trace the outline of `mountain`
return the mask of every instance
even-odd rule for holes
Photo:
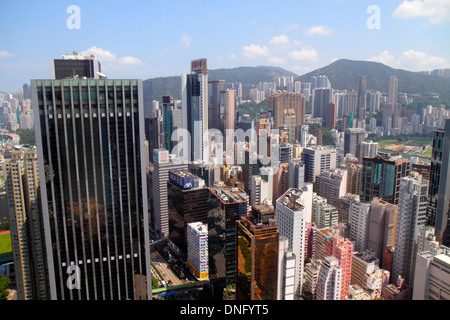
[[[445,101],[447,106],[449,106],[450,98],[450,79],[446,78],[398,69],[395,69],[378,62],[360,61],[342,59],[334,62],[327,66],[302,75],[295,79],[303,82],[310,82],[312,76],[324,75],[328,76],[333,89],[337,89],[358,90],[359,76],[363,75],[366,76],[366,89],[374,89],[386,93],[388,92],[389,77],[395,75],[398,80],[398,92],[410,94],[420,94],[425,95],[434,93],[440,95],[441,101]]]
[[[258,66],[256,67],[240,67],[229,69],[222,69],[208,70],[208,80],[224,80],[227,82],[238,82],[242,83],[243,89],[243,98],[248,97],[250,88],[256,85],[261,81],[274,81],[275,77],[288,76],[298,77],[298,75],[278,67],[264,66]],[[161,77],[148,79],[143,81],[144,93],[144,100],[147,103],[156,100],[160,101],[162,96],[169,94],[175,99],[181,99],[181,76],[171,76],[169,77]]]

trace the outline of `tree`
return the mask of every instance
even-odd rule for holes
[[[6,299],[9,294],[10,293],[6,290],[10,283],[10,279],[4,275],[0,274],[0,300],[6,300]]]

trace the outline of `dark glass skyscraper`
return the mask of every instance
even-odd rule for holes
[[[35,125],[40,177],[41,197],[51,299],[75,300],[130,299],[147,299],[151,293],[150,267],[147,197],[145,174],[144,121],[143,112],[142,80],[120,79],[66,79],[62,80],[31,80],[33,105],[35,109]]]

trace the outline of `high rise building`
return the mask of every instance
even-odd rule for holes
[[[42,216],[40,205],[39,190],[39,176],[37,154],[35,148],[22,147],[20,150],[15,150],[11,152],[11,159],[3,161],[3,171],[5,178],[5,186],[8,202],[10,227],[11,233],[11,242],[14,261],[17,296],[19,300],[43,300],[48,299],[48,287],[45,247]]]
[[[368,219],[370,208],[370,203],[366,203],[358,201],[352,201],[350,204],[349,213],[350,233],[350,237],[354,242],[355,250],[359,252],[366,250],[367,236],[367,231]]]
[[[358,159],[361,164],[363,159],[364,157],[371,158],[375,158],[378,153],[378,142],[374,142],[370,140],[368,141],[361,141],[360,144],[359,156]]]
[[[339,265],[338,259],[333,256],[328,256],[323,259],[318,278],[316,290],[316,300],[340,300],[342,293],[342,269]]]
[[[388,94],[388,98],[387,102],[391,104],[392,106],[396,104],[397,102],[397,96],[398,84],[398,80],[395,75],[391,75],[389,81]]]
[[[380,198],[388,202],[397,205],[399,197],[400,178],[409,175],[409,159],[402,159],[401,156],[393,156],[382,154],[380,154],[374,158],[364,158],[363,161],[361,192],[361,201],[368,202],[375,198]]]
[[[330,88],[317,88],[313,90],[312,110],[312,114],[314,118],[321,118],[325,119],[326,117],[326,112],[328,104],[332,103],[332,94],[333,90]]]
[[[446,246],[450,246],[450,224],[449,220],[450,216],[450,149],[450,119],[445,119],[445,130],[443,142],[442,163],[440,174],[437,209],[436,212],[436,222],[435,227],[437,242]]]
[[[168,237],[170,232],[169,225],[168,191],[169,172],[179,170],[188,170],[188,165],[176,159],[170,159],[168,150],[162,149],[153,149],[153,162],[154,168],[152,177],[153,191],[151,205],[152,203],[151,219],[152,227],[156,233],[157,237]]]
[[[374,251],[376,256],[380,261],[381,266],[383,263],[383,254],[387,248],[395,247],[395,237],[397,218],[398,206],[379,199],[374,199],[371,203],[368,220],[367,235],[367,243],[366,248]]]
[[[73,54],[67,54],[62,56],[62,59],[54,59],[50,60],[50,75],[51,79],[65,79],[80,78],[78,79],[87,78],[92,78],[99,79],[101,74],[101,67],[100,63],[93,55],[87,56],[73,52]]]
[[[322,197],[326,198],[328,203],[334,206],[336,206],[339,198],[345,196],[347,189],[347,171],[340,169],[328,169],[323,171],[320,175],[319,186],[319,191],[318,195]]]
[[[348,163],[345,166],[345,167],[347,171],[347,188],[346,192],[352,194],[358,195],[359,197],[361,190],[361,182],[362,168],[363,168],[362,164],[358,164]]]
[[[324,170],[329,169],[336,169],[336,150],[329,147],[321,146],[311,146],[303,148],[302,159],[305,165],[305,182],[310,182],[314,183],[317,176],[321,174]]]
[[[359,79],[358,100],[357,115],[357,119],[361,121],[365,121],[366,115],[366,107],[367,103],[366,92],[366,77],[364,76],[360,76]]]
[[[364,129],[360,128],[346,128],[344,134],[344,155],[351,154],[358,158],[359,158],[360,150],[360,145],[363,141],[365,138],[366,133]]]
[[[144,141],[144,126],[142,80],[132,79],[68,79],[60,80],[39,79],[31,81],[39,170],[43,226],[45,232],[50,299],[76,300],[125,299],[148,299],[151,294],[148,217],[146,173],[146,159]],[[67,283],[67,278],[75,269],[80,271],[80,290],[73,290]]]
[[[448,274],[450,274],[450,248],[440,245],[436,242],[434,242],[429,250],[418,252],[417,258],[414,269],[415,271],[412,300],[450,300],[450,293],[448,289]]]
[[[207,144],[208,144],[207,136],[208,128],[208,72],[206,59],[191,60],[191,73],[181,75],[182,111],[183,127],[189,133],[190,137],[183,137],[187,142],[187,155],[183,154],[183,158],[192,161],[208,161],[209,159]]]
[[[277,292],[278,262],[279,236],[277,226],[274,220],[263,221],[260,216],[264,216],[265,206],[258,206],[257,210],[261,210],[258,215],[253,214],[248,217],[242,217],[237,223],[237,251],[238,271],[236,274],[236,288],[237,300],[277,300]],[[272,213],[273,218],[273,207],[268,208]]]
[[[250,190],[251,191],[250,198],[250,203],[252,206],[255,205],[261,205],[266,199],[272,203],[272,194],[270,191],[269,187],[269,183],[263,179],[260,175],[256,175],[252,176],[252,184]]]
[[[278,91],[269,97],[269,108],[273,113],[273,128],[285,131],[288,135],[289,139],[289,143],[294,143],[296,139],[296,133],[297,127],[305,124],[305,99],[302,94],[283,91]]]
[[[187,264],[189,268],[193,273],[195,277],[199,280],[206,280],[209,278],[208,247],[208,230],[207,225],[200,222],[192,222],[187,224]]]
[[[169,219],[169,238],[181,251],[181,255],[184,257],[187,251],[187,229],[189,223],[197,223],[208,224],[208,203],[209,191],[205,185],[205,181],[187,170],[178,169],[169,171],[167,187],[167,195]]]
[[[219,278],[225,278],[225,285],[231,285],[235,284],[238,264],[237,258],[237,246],[236,223],[241,217],[247,215],[249,202],[246,195],[243,190],[235,187],[210,187],[210,199],[208,200],[210,208],[209,214],[210,222],[213,217],[213,223],[209,226],[210,234],[224,234],[220,238],[216,237],[214,242],[210,239],[210,247],[216,246],[216,250],[209,263],[211,267],[215,272]]]
[[[428,189],[428,181],[423,181],[421,176],[413,171],[409,177],[404,177],[400,179],[400,196],[398,204],[398,209],[396,231],[394,259],[393,263],[392,278],[395,279],[400,276],[405,279],[407,284],[413,285],[413,275],[412,268],[414,264],[416,254],[417,238],[418,231],[420,226],[424,226],[426,222],[426,212]]]
[[[334,103],[329,103],[326,108],[325,124],[325,128],[326,127],[330,129],[335,129],[336,127],[336,104]]]
[[[305,207],[301,203],[301,198],[303,191],[299,189],[288,189],[281,197],[276,200],[276,211],[275,216],[279,234],[288,240],[288,249],[293,252],[295,258],[294,287],[294,291],[296,294],[300,294],[302,285],[304,260],[306,244],[306,226]]]

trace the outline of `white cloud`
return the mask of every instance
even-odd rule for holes
[[[450,1],[446,0],[415,0],[409,1],[405,0],[400,4],[394,12],[393,15],[394,18],[402,19],[419,18],[427,18],[430,25],[441,24],[450,21]]]
[[[119,58],[113,53],[107,50],[105,50],[94,46],[80,53],[83,55],[94,55],[100,62],[104,66],[110,67],[119,65],[123,65],[134,66],[141,65],[143,62],[139,58],[131,56],[119,57]]]
[[[290,58],[297,61],[301,61],[316,62],[318,59],[318,54],[316,50],[314,48],[310,47],[303,47],[299,50],[295,50],[290,52],[289,55]]]
[[[324,36],[329,35],[334,32],[333,31],[333,30],[326,26],[315,26],[306,31],[306,35],[309,36],[315,35]]]
[[[3,58],[8,57],[13,55],[13,54],[6,51],[0,50],[0,58]]]
[[[251,45],[243,47],[243,53],[245,57],[252,58],[262,56],[269,56],[269,51],[267,46],[263,46],[252,44]]]
[[[229,58],[232,60],[235,60],[237,58],[236,54],[232,53]]]
[[[192,40],[188,33],[186,31],[181,37],[180,41],[179,46],[180,47],[186,48],[187,47],[191,44]]]
[[[278,36],[274,36],[269,42],[269,44],[273,46],[276,49],[283,50],[289,48],[290,44],[290,40],[289,37],[284,34]]]
[[[427,53],[416,51],[411,49],[402,53],[401,55],[397,57],[393,54],[389,53],[387,50],[382,52],[381,54],[367,60],[372,61],[380,62],[384,64],[388,65],[394,68],[398,68],[407,70],[412,71],[428,71],[433,69],[448,68],[450,64],[448,60],[442,57],[435,56],[429,55]]]

